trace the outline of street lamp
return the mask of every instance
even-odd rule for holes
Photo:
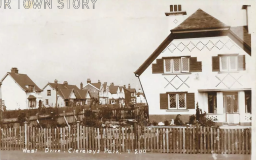
[[[57,109],[57,102],[58,96],[57,98],[58,86],[58,82],[55,78],[54,84],[55,82],[56,95],[56,101],[55,106]]]

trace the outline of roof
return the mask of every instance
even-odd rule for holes
[[[101,83],[99,82],[97,83],[89,83],[92,85],[99,89],[100,89],[101,85]]]
[[[104,92],[107,88],[107,82],[105,82],[104,81],[103,86]]]
[[[246,26],[238,26],[236,27],[231,27],[230,30],[239,38],[243,41],[249,46],[251,47],[251,34],[248,33],[248,27]]]
[[[138,69],[134,72],[136,77],[139,77],[148,67],[161,53],[174,39],[196,38],[205,37],[226,36],[227,36],[231,39],[246,52],[250,55],[251,55],[251,42],[250,38],[251,36],[252,35],[248,34],[248,31],[246,27],[235,27],[230,29],[230,27],[226,26],[226,25],[210,15],[200,9],[193,14],[184,21],[177,27],[172,30],[172,31],[167,37],[158,47]],[[201,27],[199,25],[199,21],[201,24],[202,22]],[[219,30],[215,29],[218,28],[223,28]],[[195,22],[195,24],[193,24],[193,19]],[[216,22],[218,24],[213,24]],[[203,24],[205,23],[210,23],[208,24]],[[243,34],[245,36],[242,36],[242,32]],[[184,32],[185,29],[187,32]],[[191,31],[193,32],[195,33],[191,33]],[[189,29],[190,32],[188,32]],[[179,32],[176,31],[181,31]]]
[[[193,30],[206,29],[210,29],[225,28],[229,27],[214,17],[200,9],[197,10],[197,11],[190,16],[178,26],[176,28],[172,29],[172,31],[185,30]]]
[[[73,91],[77,99],[85,99],[87,94],[88,90],[84,89],[83,90],[79,89],[76,85],[72,85],[66,84],[68,85],[63,84],[59,84],[58,82],[58,90],[59,95],[65,99],[69,99],[69,97],[72,91]],[[56,88],[56,84],[54,83],[48,83],[52,88]]]
[[[2,80],[3,81],[7,75],[9,75],[15,80],[24,91],[29,91],[29,88],[27,86],[31,85],[35,87],[35,91],[37,92],[41,92],[42,90],[27,76],[29,75],[16,73],[7,72],[7,74]]]
[[[117,94],[117,89],[118,91],[119,86],[110,85],[109,88],[109,92],[112,94]]]
[[[28,99],[36,99],[36,97],[32,95],[29,95]]]
[[[63,99],[69,99],[70,96],[73,91],[73,89],[60,89],[59,88],[58,93],[62,98],[63,96]]]
[[[132,92],[136,92],[136,89],[134,88],[129,88],[131,89],[127,88],[128,91]]]
[[[139,92],[136,94],[137,96],[138,97],[141,95],[145,97],[144,93],[140,92]]]

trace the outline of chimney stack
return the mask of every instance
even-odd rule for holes
[[[251,34],[252,28],[252,24],[253,26],[252,21],[251,6],[252,5],[243,5],[242,8],[243,9],[247,10],[246,11],[246,21],[247,25],[246,23],[248,29],[248,33]]]
[[[15,73],[18,74],[18,69],[15,67],[14,66],[11,70],[11,73]]]
[[[99,83],[101,83],[99,79],[98,82]]]
[[[114,83],[113,82],[110,84],[114,86]]]
[[[168,35],[170,32],[170,30],[174,29],[176,27],[181,23],[184,21],[184,15],[187,15],[186,11],[182,11],[182,7],[179,3],[178,5],[177,4],[171,5],[170,6],[170,12],[164,14],[167,16],[168,20]]]
[[[81,81],[80,86],[81,91],[83,88],[83,83]]]
[[[67,81],[63,81],[65,82],[63,83],[66,88],[68,84],[68,82]]]
[[[88,77],[87,82],[88,84],[92,82],[91,81]]]
[[[124,85],[124,88],[126,88],[126,85]]]

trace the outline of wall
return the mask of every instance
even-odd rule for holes
[[[198,102],[200,106],[204,111],[206,107],[204,102],[200,101],[200,97],[198,91],[200,89],[218,89],[233,90],[240,89],[251,88],[252,83],[254,83],[250,75],[249,74],[253,72],[253,67],[252,58],[242,49],[232,41],[229,37],[224,36],[222,37],[202,38],[175,40],[169,45],[169,49],[165,49],[157,58],[176,56],[188,56],[197,57],[197,61],[202,61],[202,72],[194,72],[190,74],[179,75],[175,78],[176,75],[152,74],[152,64],[148,67],[140,77],[145,94],[148,102],[150,115],[160,115],[195,114],[195,109],[191,109],[186,112],[168,112],[164,109],[160,109],[160,93],[173,92],[182,92],[186,91],[195,93],[195,103]],[[240,71],[237,73],[232,73],[233,78],[224,73],[212,72],[212,56],[216,56],[219,54],[233,54],[235,53],[239,53],[239,55],[245,55],[246,61],[246,71]],[[171,85],[169,83],[174,77],[174,79],[171,83],[178,86],[181,85],[177,90]],[[229,89],[220,81],[221,80],[228,85],[231,86]],[[196,47],[192,47],[194,43]],[[223,80],[226,75],[228,77]],[[154,60],[154,64],[157,62]]]
[[[56,90],[51,87],[49,86],[51,85],[47,85],[44,89],[41,94],[42,95],[43,103],[46,107],[55,107],[56,101]],[[58,99],[58,106],[63,107],[65,106],[65,103],[63,98],[59,96]],[[47,90],[51,90],[51,96],[47,96]],[[48,99],[48,105],[46,105],[46,99]]]
[[[27,97],[25,91],[16,83],[12,77],[8,75],[4,80],[3,79],[1,90],[2,88],[2,98],[5,102],[6,108],[7,110],[24,109],[28,109],[27,101]]]

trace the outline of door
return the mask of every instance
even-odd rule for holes
[[[235,124],[239,123],[239,116],[238,99],[238,93],[236,92],[226,92],[228,93],[224,93],[223,97],[224,109],[224,113],[226,113],[226,122],[229,123]]]

